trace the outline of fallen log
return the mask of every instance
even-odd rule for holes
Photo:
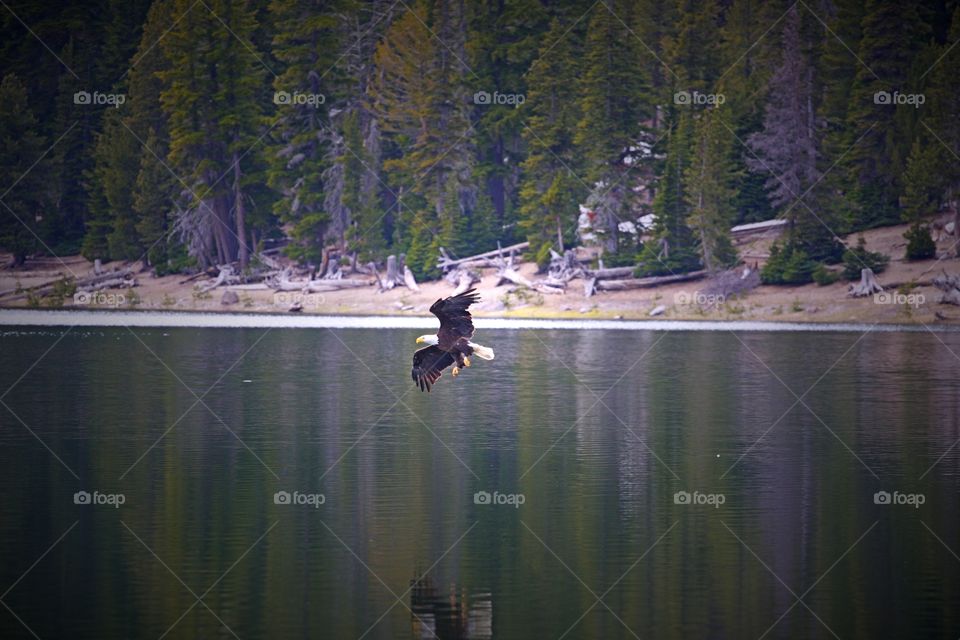
[[[682,274],[650,277],[613,280],[596,280],[596,290],[611,291],[627,290],[641,288],[649,288],[667,284],[696,280],[704,278],[707,274],[706,270],[701,270]]]
[[[609,279],[630,278],[634,273],[637,266],[627,266],[625,267],[616,267],[593,270],[584,270],[587,276],[595,278],[599,280]]]
[[[523,242],[503,248],[500,248],[479,254],[462,258],[456,259],[451,258],[447,253],[444,248],[440,248],[441,255],[437,265],[443,271],[468,262],[486,258],[492,258],[496,256],[502,256],[503,252],[510,252],[523,250],[529,248],[529,242]]]
[[[228,285],[230,290],[241,291],[249,291],[272,290],[272,289],[268,284],[264,282],[259,283],[241,284],[232,285]]]
[[[335,291],[344,289],[371,286],[374,281],[351,279],[329,280],[322,279],[304,282],[301,291],[311,293],[319,293]]]
[[[116,288],[122,288],[120,287],[131,288],[137,286],[137,281],[132,278],[118,277],[107,280],[103,280],[92,286],[78,287],[78,291],[90,292],[99,291],[103,289]]]
[[[104,288],[111,288],[128,283],[133,283],[128,286],[136,286],[136,281],[131,278],[133,272],[128,268],[120,270],[105,272],[85,278],[74,280],[73,283],[78,291],[94,291]],[[66,275],[55,280],[36,285],[7,290],[0,295],[4,296],[14,294],[8,301],[17,300],[31,295],[42,296],[53,292],[56,285],[61,282],[71,280]],[[103,283],[116,280],[121,284],[111,283],[111,286],[97,286]]]

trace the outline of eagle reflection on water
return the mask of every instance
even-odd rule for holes
[[[468,596],[465,591],[451,584],[447,593],[441,593],[435,585],[429,574],[421,574],[411,580],[410,603],[413,637],[420,639],[457,640],[488,640],[492,638],[492,602],[490,593],[475,593]]]

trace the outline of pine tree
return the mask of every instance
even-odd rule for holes
[[[407,263],[418,277],[435,275],[438,247],[452,245],[458,215],[472,216],[476,195],[473,170],[474,158],[471,147],[470,96],[465,84],[464,48],[465,28],[462,6],[439,1],[433,3],[419,2],[403,13],[388,29],[374,56],[377,71],[370,89],[373,109],[380,121],[390,147],[385,154],[384,169],[394,175],[391,184],[400,197],[400,224],[397,230],[401,246],[407,246]]]
[[[273,208],[282,221],[291,225],[295,244],[288,246],[287,253],[302,260],[319,262],[324,247],[331,238],[331,209],[337,206],[338,193],[333,194],[333,207],[325,207],[326,192],[324,175],[334,163],[331,159],[331,145],[335,138],[328,114],[339,98],[342,74],[336,66],[339,43],[336,12],[339,7],[318,1],[275,0],[269,4],[275,31],[272,46],[273,55],[282,67],[274,83],[278,105],[273,120],[272,136],[276,142],[270,149],[269,183],[280,195]]]
[[[132,208],[136,215],[136,231],[146,252],[145,257],[148,264],[155,266],[160,275],[169,271],[174,271],[179,267],[171,262],[171,256],[181,250],[170,236],[172,211],[172,194],[178,185],[161,159],[166,156],[166,142],[151,128],[145,139],[145,146],[153,152],[141,153],[133,197]]]
[[[94,165],[88,177],[88,189],[89,199],[83,244],[81,252],[89,259],[119,259],[134,260],[140,257],[142,251],[135,228],[136,220],[132,206],[140,146],[138,142],[121,123],[124,116],[118,107],[105,110],[101,132],[97,134],[93,151]]]
[[[343,205],[350,213],[350,225],[346,244],[353,250],[357,251],[362,261],[383,259],[387,239],[384,233],[383,216],[378,205],[375,191],[369,188],[369,176],[377,162],[370,152],[362,134],[361,114],[358,110],[345,115],[342,121],[343,143],[348,152],[341,154],[339,162],[343,165],[343,186],[341,199]]]
[[[524,104],[478,104],[474,111],[475,145],[477,149],[477,164],[475,170],[475,183],[484,185],[493,209],[494,220],[484,222],[504,244],[512,243],[516,218],[520,166],[526,155],[523,135],[528,109],[528,91],[526,73],[536,59],[550,22],[549,10],[536,0],[518,0],[507,3],[496,0],[479,0],[467,4],[469,15],[466,47],[472,72],[467,75],[474,90],[523,96]],[[478,239],[482,247],[492,246],[489,242]]]
[[[190,0],[176,0],[173,12],[184,16],[160,43],[171,66],[160,76],[168,83],[160,98],[168,118],[170,139],[169,158],[174,168],[191,191],[185,199],[180,225],[191,238],[190,245],[195,256],[204,264],[238,262],[245,268],[252,242],[248,234],[247,211],[257,206],[252,185],[260,168],[259,125],[266,100],[263,83],[264,71],[262,59],[252,48],[250,40],[256,26],[254,10],[243,0],[219,0],[208,2],[210,11],[192,11]]]
[[[942,200],[952,203],[955,213],[954,227],[960,230],[960,207],[956,201],[960,196],[960,163],[956,160],[960,152],[960,93],[957,89],[957,70],[960,66],[960,47],[954,46],[960,39],[960,6],[954,10],[946,41],[938,47],[937,56],[928,68],[928,84],[926,91],[929,107],[929,126],[939,140],[933,140],[928,130],[921,129],[928,144],[937,148],[932,154],[939,154],[946,160],[938,164],[937,171],[943,181]],[[954,249],[960,250],[960,245]]]
[[[735,0],[724,15],[724,23],[720,33],[720,50],[723,72],[717,82],[718,92],[724,96],[723,121],[717,126],[733,129],[738,142],[731,147],[730,165],[735,193],[735,216],[731,223],[738,224],[762,221],[772,218],[774,214],[764,186],[766,175],[749,171],[746,162],[748,155],[740,142],[761,129],[768,82],[779,55],[780,45],[776,31],[766,32],[785,10],[779,4],[755,0]]]
[[[572,135],[580,116],[576,91],[579,52],[575,47],[577,35],[574,31],[564,36],[571,27],[555,19],[543,39],[542,50],[527,75],[528,87],[527,101],[524,106],[527,114],[527,128],[523,134],[528,146],[528,155],[522,166],[520,193],[519,225],[530,243],[530,251],[541,268],[548,261],[550,247],[562,252],[557,236],[563,237],[565,243],[574,243],[578,206],[586,196],[586,189],[573,172],[577,164]]]
[[[50,166],[49,161],[39,161],[45,152],[45,141],[38,133],[38,123],[31,109],[26,88],[15,74],[7,74],[0,84],[0,184],[5,185],[6,192],[0,194],[0,247],[12,254],[14,266],[19,266],[38,246],[36,238],[37,222],[49,209],[52,199],[48,181]]]
[[[735,190],[732,185],[737,177],[730,160],[733,137],[729,130],[717,121],[720,109],[709,109],[700,115],[695,125],[696,144],[692,161],[687,168],[687,203],[690,209],[688,224],[696,236],[701,260],[705,268],[712,272],[735,263],[736,253],[729,238],[729,230],[735,215]]]
[[[782,61],[771,77],[762,130],[747,139],[751,152],[746,163],[751,170],[767,175],[766,185],[771,202],[788,222],[789,233],[788,242],[801,248],[813,259],[834,258],[837,250],[834,229],[839,226],[819,196],[822,192],[812,190],[820,183],[821,173],[818,165],[819,151],[814,105],[813,70],[802,40],[801,21],[797,7],[793,6],[788,12],[784,24]]]
[[[74,101],[78,91],[92,93],[90,84],[78,78],[93,77],[94,53],[80,48],[78,43],[71,38],[60,53],[60,57],[71,71],[64,69],[60,72],[54,129],[61,138],[51,152],[55,175],[56,205],[44,215],[39,234],[56,255],[69,255],[79,252],[84,234],[84,224],[88,214],[88,181],[93,165],[93,148],[103,107]]]
[[[637,271],[638,275],[670,275],[694,270],[701,265],[697,254],[695,236],[687,223],[691,216],[690,202],[691,198],[687,179],[690,174],[693,152],[693,115],[688,109],[676,113],[676,119],[666,136],[666,157],[653,206],[655,220],[652,239],[645,244],[639,257],[640,265]]]
[[[644,130],[641,122],[652,120],[653,110],[649,84],[644,77],[645,68],[642,62],[646,62],[638,49],[641,45],[626,24],[634,19],[627,4],[612,2],[595,10],[588,26],[581,74],[578,84],[581,117],[577,124],[574,143],[583,162],[585,178],[593,186],[591,208],[602,216],[602,229],[606,251],[617,252],[617,223],[633,218],[634,193],[631,175],[635,173],[634,150],[639,148]]]
[[[937,142],[926,137],[922,144],[920,138],[914,141],[907,164],[907,168],[903,179],[904,187],[902,219],[908,222],[919,222],[925,217],[935,213],[945,193],[946,182],[942,167],[950,163]]]
[[[921,20],[915,3],[891,3],[880,0],[868,0],[862,22],[862,35],[858,55],[863,64],[859,64],[851,91],[847,125],[853,146],[843,163],[855,208],[849,224],[856,230],[899,221],[898,198],[902,192],[901,177],[914,135],[910,121],[916,117],[907,110],[917,111],[912,106],[898,106],[881,98],[884,92],[891,97],[895,92],[906,94],[917,92],[917,87],[911,83],[910,71],[912,62],[924,45],[930,32]]]
[[[159,43],[169,28],[169,17],[174,0],[154,0],[149,9],[139,46],[131,58],[126,80],[129,88],[128,105],[123,123],[128,130],[125,134],[136,139],[138,144],[135,156],[130,161],[136,172],[132,194],[135,229],[145,254],[146,262],[162,272],[175,268],[169,262],[172,252],[177,252],[175,239],[171,237],[173,202],[184,189],[166,165],[169,143],[168,127],[161,100],[164,84],[163,75],[171,66]]]

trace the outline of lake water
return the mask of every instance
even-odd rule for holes
[[[957,638],[960,632],[960,335],[954,332],[766,331],[753,327],[700,331],[482,328],[475,340],[496,349],[495,362],[478,361],[455,380],[446,374],[429,395],[416,390],[408,374],[414,339],[433,323],[381,330],[328,327],[306,328],[74,327],[77,316],[61,316],[69,326],[0,326],[0,484],[0,637],[7,638],[704,638]]]

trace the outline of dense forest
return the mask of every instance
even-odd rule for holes
[[[283,246],[287,256],[313,264],[330,245],[374,261],[401,252],[418,277],[434,277],[439,247],[460,256],[527,239],[531,257],[543,265],[551,248],[576,245],[580,207],[594,211],[593,230],[608,264],[639,264],[648,275],[724,267],[737,259],[728,235],[732,225],[778,218],[788,220],[788,232],[772,254],[781,281],[803,281],[818,262],[836,262],[844,250],[837,236],[883,225],[912,221],[911,250],[917,258],[929,254],[929,216],[953,206],[960,183],[960,46],[960,2],[698,0],[608,0],[550,3],[533,0],[94,0],[82,2],[24,0],[3,5],[0,63],[0,246],[21,262],[32,255],[81,253],[92,260],[144,260],[159,274],[238,261],[244,267],[266,248]],[[636,233],[641,218],[654,221],[648,234]]]

